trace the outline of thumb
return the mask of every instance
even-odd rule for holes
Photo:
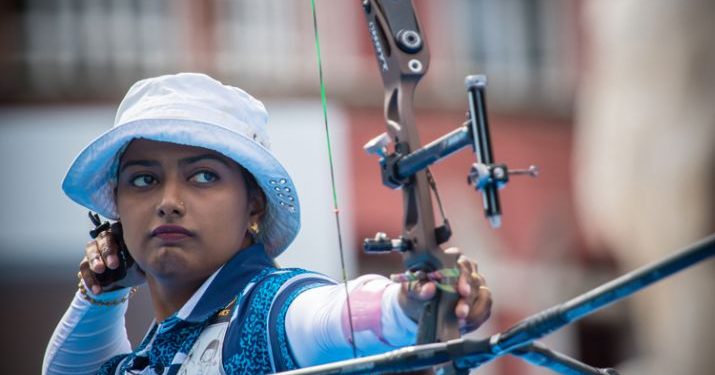
[[[398,301],[400,306],[407,316],[408,316],[414,321],[418,321],[425,303],[433,298],[436,293],[436,285],[432,282],[418,282],[406,282],[402,283]]]
[[[425,302],[431,300],[435,295],[437,289],[435,283],[431,281],[427,282],[422,282],[414,281],[416,282],[403,283],[403,290],[407,293],[407,297],[418,302]]]

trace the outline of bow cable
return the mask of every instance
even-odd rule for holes
[[[328,122],[327,109],[326,89],[325,88],[320,47],[315,0],[311,0],[311,5],[314,31],[314,35],[317,57],[321,97],[324,125],[328,155],[331,180],[331,185],[333,200],[333,208],[337,230],[341,266],[342,278],[345,290],[348,316],[350,330],[351,346],[354,358],[357,358],[357,352],[352,317],[352,313],[349,295],[348,284],[343,245],[336,186],[330,134]]]

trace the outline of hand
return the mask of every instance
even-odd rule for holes
[[[487,287],[483,276],[478,273],[477,263],[464,256],[460,255],[457,262],[460,274],[455,288],[460,297],[457,302],[454,312],[460,323],[460,327],[463,332],[467,332],[475,330],[485,322],[490,316],[492,303],[491,292]],[[433,281],[404,283],[399,298],[400,305],[408,316],[417,321],[425,303],[435,297],[437,287]],[[461,253],[457,248],[451,248],[444,251],[453,254]]]
[[[122,243],[121,238],[121,226],[116,222],[110,229],[99,233],[95,239],[88,242],[85,247],[85,256],[80,263],[80,275],[85,285],[93,294],[97,295],[103,292],[140,285],[145,281],[144,274],[135,263]]]

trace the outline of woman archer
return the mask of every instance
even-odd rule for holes
[[[347,314],[345,288],[322,274],[300,269],[279,269],[272,260],[289,247],[300,227],[300,206],[291,177],[270,151],[266,133],[267,113],[261,103],[239,88],[227,86],[203,74],[184,73],[141,80],[132,86],[118,108],[113,128],[90,143],[72,163],[62,185],[64,192],[78,204],[118,222],[88,243],[80,266],[78,290],[49,342],[43,365],[43,374],[163,374],[190,373],[269,373],[350,358],[354,344],[360,354],[374,354],[414,343],[417,319],[424,303],[435,295],[436,285],[432,282],[403,285],[376,275],[365,275],[347,283],[353,315]],[[457,264],[460,272],[456,287],[460,297],[454,312],[466,330],[475,329],[489,317],[492,297],[474,263],[462,256]],[[142,342],[132,350],[126,334],[124,316],[131,293],[141,284],[148,285],[155,318]]]

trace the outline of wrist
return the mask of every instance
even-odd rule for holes
[[[78,293],[81,299],[93,305],[102,306],[113,306],[122,304],[128,301],[129,298],[136,292],[136,288],[123,287],[117,288],[98,294],[92,293],[91,289],[88,289],[81,278],[78,283]]]
[[[385,301],[383,304],[383,333],[385,338],[394,346],[404,346],[414,344],[418,328],[418,322],[422,307],[421,305],[414,313],[415,317],[410,316],[399,302],[402,294],[402,285],[398,284],[391,284],[385,291]],[[386,301],[393,301],[391,303]]]

